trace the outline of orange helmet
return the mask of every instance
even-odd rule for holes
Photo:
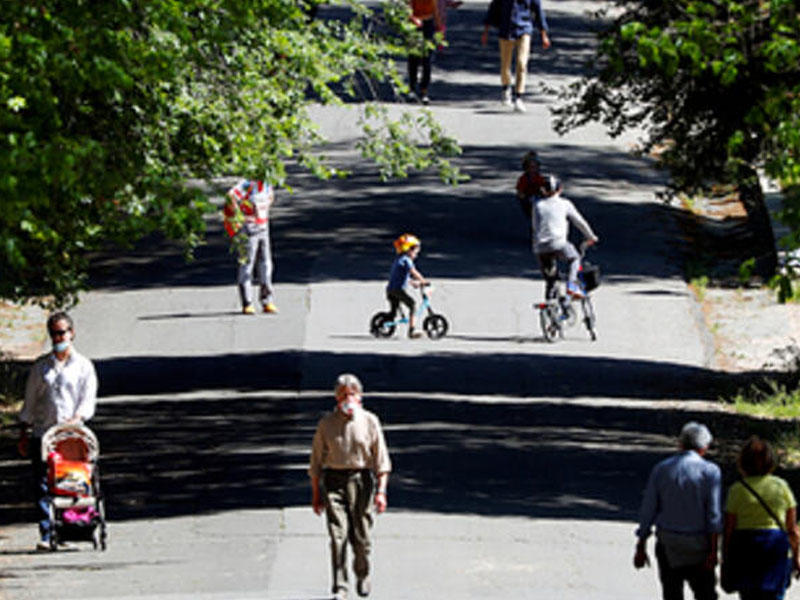
[[[405,233],[398,237],[393,243],[393,245],[397,254],[405,253],[413,247],[421,245],[420,239],[414,235],[409,233]]]

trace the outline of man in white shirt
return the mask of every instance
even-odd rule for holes
[[[49,549],[49,534],[50,522],[45,497],[47,493],[47,467],[41,458],[41,438],[48,429],[55,424],[68,423],[81,423],[92,418],[95,412],[97,391],[97,379],[94,367],[90,360],[77,352],[72,345],[75,336],[73,320],[66,312],[57,312],[48,317],[47,328],[54,349],[36,361],[32,367],[27,381],[24,403],[19,416],[20,430],[19,451],[21,455],[30,457],[34,479],[36,504],[40,517],[40,539],[36,549]]]

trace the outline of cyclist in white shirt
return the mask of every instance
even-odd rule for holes
[[[569,264],[567,289],[568,294],[581,299],[585,294],[578,280],[580,262],[580,255],[575,247],[568,240],[569,226],[570,222],[582,232],[587,246],[596,243],[599,239],[592,230],[590,226],[571,201],[560,195],[562,187],[558,178],[553,175],[546,175],[542,187],[544,196],[534,201],[531,214],[533,234],[533,252],[537,255],[543,275],[546,281],[546,297],[549,297],[551,290],[557,279],[557,260],[563,260]]]

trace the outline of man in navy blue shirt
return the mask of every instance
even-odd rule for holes
[[[487,45],[489,26],[498,27],[501,67],[502,103],[519,112],[525,112],[525,106],[522,97],[525,91],[527,68],[530,51],[530,41],[534,28],[540,31],[543,49],[547,50],[550,46],[549,31],[545,15],[540,0],[491,0],[484,22],[484,28],[481,40],[482,45]],[[513,97],[511,87],[511,69],[512,55],[516,49],[515,83]]]
[[[696,600],[716,600],[718,596],[715,587],[715,568],[717,561],[717,539],[722,528],[721,497],[721,475],[719,467],[703,457],[712,441],[711,434],[706,426],[695,422],[688,422],[679,435],[680,452],[658,463],[653,469],[647,482],[641,507],[634,564],[637,569],[650,563],[646,552],[646,541],[650,534],[652,526],[656,527],[656,544],[655,549],[664,600],[682,600],[684,581],[688,582]]]

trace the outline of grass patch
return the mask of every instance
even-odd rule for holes
[[[785,468],[800,468],[800,391],[796,385],[792,386],[768,379],[759,384],[754,384],[745,390],[741,390],[727,401],[732,404],[737,412],[764,420],[758,424],[754,423],[753,432],[770,441],[778,455],[780,464]]]
[[[701,302],[705,299],[709,283],[709,279],[707,275],[703,275],[698,277],[693,277],[690,281],[690,287],[694,292],[699,302]]]
[[[737,412],[754,416],[773,418],[800,418],[800,389],[791,389],[786,385],[777,382],[773,380],[766,380],[763,387],[754,384],[749,388],[736,394],[731,400]]]

